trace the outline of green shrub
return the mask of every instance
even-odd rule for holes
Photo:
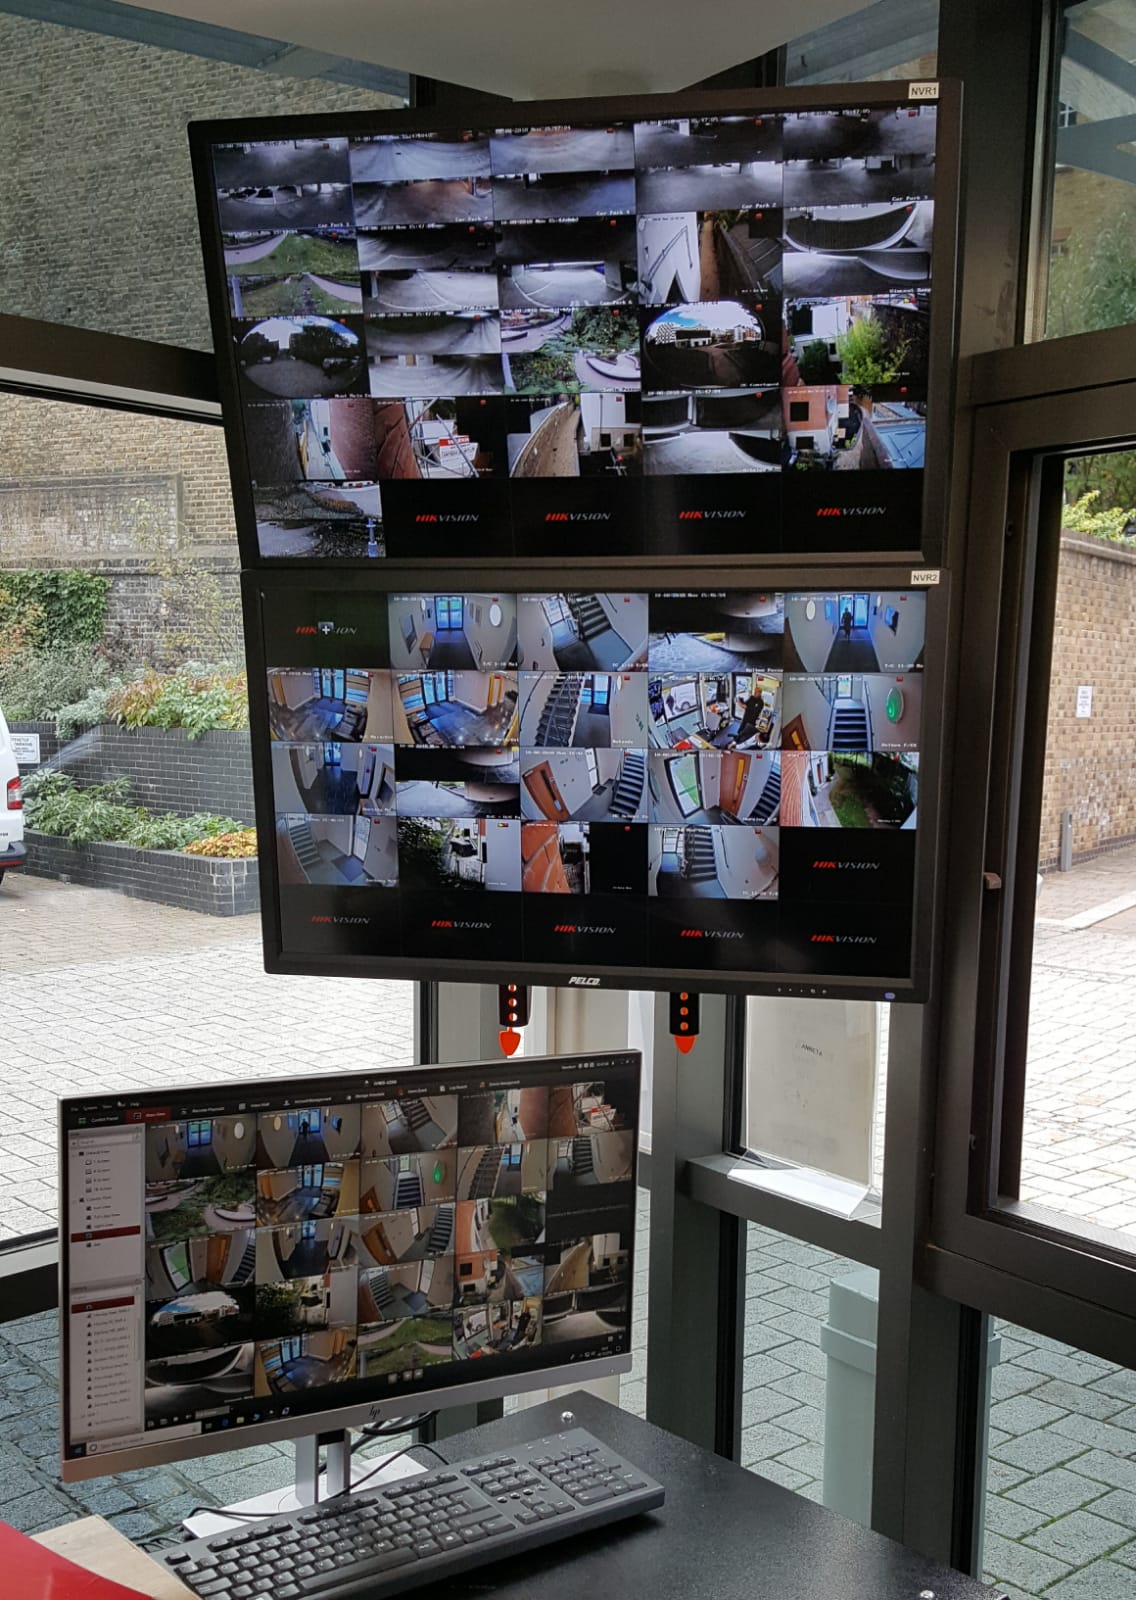
[[[1101,491],[1095,487],[1065,506],[1061,522],[1065,529],[1084,534],[1128,547],[1136,547],[1136,536],[1127,531],[1136,524],[1136,508],[1115,507],[1103,508],[1098,504],[1101,498]]]
[[[840,383],[869,390],[875,386],[892,383],[900,376],[909,345],[905,340],[893,347],[889,346],[885,331],[872,315],[855,318],[846,332],[837,336],[836,345],[841,364]]]
[[[149,669],[113,693],[108,699],[108,709],[113,720],[126,727],[184,728],[191,739],[215,729],[240,729],[248,726],[247,682],[244,672],[229,669],[192,671],[184,669],[172,675],[162,675]]]
[[[75,846],[95,842],[119,841],[139,848],[182,851],[195,841],[241,831],[241,824],[234,819],[200,812],[184,818],[169,813],[157,814],[130,803],[130,780],[121,778],[80,790],[69,773],[42,769],[24,782],[25,818],[29,829],[63,838]]]
[[[798,370],[803,383],[824,385],[831,381],[831,366],[828,346],[824,340],[815,339],[810,341],[804,346],[798,361]]]
[[[6,632],[11,626],[30,626],[33,644],[48,646],[63,644],[96,644],[101,640],[105,625],[110,579],[78,570],[9,572],[0,575],[0,631]]]
[[[123,683],[100,653],[88,645],[64,643],[38,649],[27,647],[7,657],[0,656],[0,704],[9,720],[56,720],[61,710],[87,700],[92,694],[111,691]]]

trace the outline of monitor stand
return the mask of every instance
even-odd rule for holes
[[[339,1494],[351,1492],[351,1439],[347,1430],[334,1430],[301,1436],[295,1442],[296,1476],[292,1485],[211,1510],[200,1511],[184,1519],[182,1525],[191,1536],[199,1538],[248,1525],[257,1517],[287,1516]],[[373,1462],[365,1462],[359,1485],[369,1490],[400,1478],[423,1472],[426,1468],[404,1454],[380,1471],[375,1471]],[[326,1459],[321,1467],[320,1448],[326,1448]]]

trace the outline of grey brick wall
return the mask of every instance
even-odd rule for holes
[[[12,15],[0,15],[0,45],[4,90],[0,100],[0,147],[4,152],[5,220],[0,249],[5,311],[13,314],[204,349],[211,348],[186,132],[190,120],[391,107],[400,103],[368,91],[282,76]]]
[[[82,886],[109,890],[129,897],[155,901],[214,916],[248,915],[259,909],[258,861],[254,860],[226,861],[191,856],[176,852],[141,850],[119,843],[95,843],[77,848],[58,838],[29,831],[26,836],[28,859],[26,870],[32,874]]]
[[[191,740],[182,729],[122,728],[109,723],[90,731],[63,748],[55,766],[71,775],[82,788],[124,776],[130,779],[134,801],[154,811],[184,816],[208,811],[252,825],[254,814],[250,745],[247,732],[216,730]]]
[[[41,763],[51,760],[65,744],[59,736],[54,723],[34,721],[20,722],[10,721],[8,725],[10,732],[35,734],[39,736]],[[30,767],[31,764],[21,763],[21,766]]]

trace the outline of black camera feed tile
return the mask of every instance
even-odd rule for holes
[[[681,971],[718,971],[775,970],[778,946],[780,909],[777,901],[747,901],[652,897],[648,903],[648,951],[651,966]]]
[[[856,976],[901,982],[910,977],[912,930],[911,904],[880,903],[866,894],[859,900],[823,903],[785,901],[781,903],[777,957],[779,969],[789,974],[821,977]]]
[[[281,886],[279,890],[281,945],[284,953],[318,959],[357,957],[391,958],[403,954],[398,919],[404,898],[396,888],[371,887]]]
[[[440,888],[429,892],[419,889],[405,890],[399,899],[403,953],[408,956],[439,960],[470,960],[515,961],[523,957],[521,893],[489,893],[475,888],[465,891]],[[417,873],[412,881],[421,881]],[[519,878],[519,850],[517,857]]]
[[[827,830],[782,827],[780,837],[781,898],[784,905],[883,905],[904,907],[910,903],[914,885],[916,835],[915,831],[841,830],[837,834]]]

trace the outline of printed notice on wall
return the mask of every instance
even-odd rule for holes
[[[747,1056],[748,1099],[746,1141],[749,1149],[867,1186],[871,1183],[875,1093],[879,1044],[878,1007],[873,1003],[751,997],[748,1003]]]
[[[1083,685],[1076,688],[1075,716],[1079,719],[1087,719],[1091,717],[1092,713],[1093,685]]]

